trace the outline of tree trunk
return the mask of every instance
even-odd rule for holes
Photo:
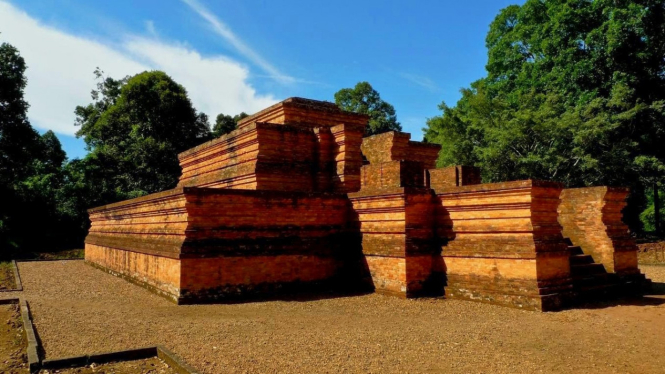
[[[660,209],[659,194],[658,187],[656,183],[653,184],[654,197],[653,199],[654,203],[654,207],[655,227],[655,233],[656,235],[660,235]]]

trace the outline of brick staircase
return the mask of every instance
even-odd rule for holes
[[[595,262],[592,256],[583,253],[581,247],[573,245],[568,238],[566,240],[570,254],[570,261],[571,275],[573,282],[573,289],[575,293],[581,301],[600,298],[614,294],[620,291],[621,280],[616,274],[606,272],[604,265]]]
[[[618,291],[620,283],[619,277],[615,274],[606,272],[604,265],[594,262],[592,256],[584,254],[579,246],[568,246],[571,253],[570,258],[571,276],[573,280],[573,288],[576,294],[585,297],[592,297],[601,296]]]

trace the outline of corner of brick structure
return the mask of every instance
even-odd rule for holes
[[[567,247],[561,234],[561,227],[555,218],[562,184],[527,180],[521,181],[441,188],[436,190],[437,201],[436,218],[437,235],[444,240],[441,249],[447,278],[445,293],[447,297],[479,301],[535,310],[556,310],[564,307],[572,296],[572,288]]]
[[[635,242],[623,220],[622,212],[626,205],[626,199],[630,190],[626,188],[600,186],[602,187],[593,187],[564,189],[561,194],[561,203],[558,209],[558,219],[563,228],[563,235],[570,240],[573,246],[579,247],[582,253],[591,257],[595,263],[600,264],[613,280],[619,292],[638,294],[642,293],[643,289],[650,287],[650,281],[639,271],[637,255],[638,249]]]
[[[596,271],[601,263],[618,286],[628,289],[646,282],[637,268],[635,246],[620,218],[627,190],[604,187],[593,189],[565,189],[558,183],[530,180],[482,184],[479,168],[468,166],[435,167],[440,145],[411,141],[409,134],[394,131],[363,138],[368,116],[341,111],[335,104],[293,97],[241,120],[235,131],[177,155],[182,169],[178,188],[88,210],[92,226],[86,239],[85,262],[181,304],[279,299],[291,294],[315,294],[375,292],[401,297],[442,296],[542,311],[559,310],[580,299],[580,290],[598,280],[581,271]],[[569,247],[564,238],[569,238],[575,245]]]

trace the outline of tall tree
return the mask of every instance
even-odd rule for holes
[[[369,136],[390,131],[401,131],[402,127],[397,121],[394,106],[381,99],[380,94],[367,82],[358,82],[354,88],[347,88],[339,90],[334,96],[336,104],[342,109],[346,111],[369,115],[369,122],[364,136]]]
[[[28,103],[24,99],[23,94],[28,81],[25,76],[26,64],[16,48],[3,42],[0,46],[0,184],[6,186],[29,175],[32,162],[39,151],[40,145],[40,136],[32,127],[27,118]]]
[[[61,216],[57,210],[57,191],[62,185],[62,167],[66,160],[66,156],[55,134],[51,130],[40,136],[31,126],[27,118],[28,105],[23,96],[27,81],[25,77],[26,64],[16,48],[5,43],[0,46],[0,195],[2,199],[0,206],[0,256],[14,256],[16,252],[36,249],[46,245],[57,246],[60,239],[68,234],[62,223]]]
[[[244,118],[249,116],[246,112],[242,112],[234,116],[226,115],[221,113],[216,117],[216,121],[212,131],[214,137],[219,137],[223,135],[227,134],[233,131],[237,128],[237,123]]]
[[[430,119],[425,130],[425,140],[443,144],[439,164],[470,163],[482,167],[485,182],[527,178],[550,179],[563,182],[569,186],[608,185],[627,185],[633,188],[628,214],[632,228],[638,228],[638,210],[644,207],[644,189],[655,181],[658,185],[665,175],[665,148],[660,146],[665,138],[665,0],[618,1],[608,0],[527,0],[523,6],[511,6],[502,10],[492,23],[486,39],[488,51],[487,75],[462,91],[462,97],[454,108],[441,104],[442,115]]]
[[[81,127],[76,136],[83,137],[90,152],[86,159],[87,169],[96,171],[96,177],[106,180],[108,188],[117,192],[119,199],[146,194],[174,187],[181,172],[176,154],[210,139],[210,131],[205,114],[199,113],[194,109],[185,89],[161,71],[144,72],[129,78],[118,80],[103,77],[98,70],[95,75],[101,80],[92,96],[94,103],[76,108],[77,122]]]

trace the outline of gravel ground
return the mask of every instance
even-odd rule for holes
[[[52,358],[162,344],[205,373],[286,372],[311,373],[363,372],[378,373],[418,372],[493,373],[578,372],[597,373],[662,373],[665,369],[665,267],[643,266],[643,270],[656,284],[655,296],[557,313],[538,313],[478,303],[452,300],[406,300],[378,295],[372,295],[304,301],[278,301],[223,305],[177,306],[141,288],[86,265],[80,261],[19,263],[25,295],[31,306],[37,331],[43,342],[47,358]]]

